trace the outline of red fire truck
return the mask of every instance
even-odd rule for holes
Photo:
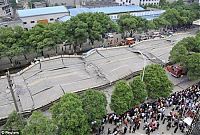
[[[170,65],[172,66],[167,66],[167,70],[171,73],[171,75],[177,78],[181,77],[181,76],[186,74],[186,71],[182,66],[178,65]]]

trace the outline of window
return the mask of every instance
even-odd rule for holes
[[[31,23],[35,23],[35,21],[31,21]]]
[[[53,21],[55,19],[51,18],[50,17],[50,21]]]
[[[23,24],[27,24],[27,22],[23,22]]]

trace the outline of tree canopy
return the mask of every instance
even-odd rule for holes
[[[106,97],[104,93],[96,90],[89,89],[84,92],[83,93],[81,96],[82,104],[83,102],[83,107],[84,111],[88,118],[88,122],[90,123],[94,121],[100,122],[98,123],[100,124],[101,119],[102,119],[104,115],[105,117],[107,110],[106,112],[106,108],[107,102]]]
[[[69,37],[73,42],[73,44],[76,46],[84,43],[88,38],[90,42],[93,46],[95,40],[100,40],[105,33],[108,32],[115,30],[115,31],[117,30],[117,26],[106,14],[102,13],[82,13],[72,18],[68,21],[66,23],[66,32]]]
[[[43,112],[34,111],[36,112],[33,112],[28,121],[27,124],[22,131],[22,134],[25,135],[54,135],[56,130],[56,126],[52,123],[51,119],[48,118],[41,113]]]
[[[53,105],[51,109],[52,115],[52,119],[55,124],[58,128],[57,134],[60,135],[64,135],[62,134],[69,135],[88,135],[89,133],[89,129],[88,120],[86,115],[84,112],[82,102],[79,96],[74,93],[72,94],[66,94],[61,98],[59,102]]]
[[[145,68],[144,77],[144,81],[146,85],[146,90],[147,88],[148,95],[150,98],[154,98],[165,97],[169,96],[172,91],[172,84],[168,78],[164,70],[161,66],[156,64],[151,64],[153,65],[149,65]]]
[[[197,33],[196,37],[189,37],[185,38],[177,43],[172,49],[170,53],[170,61],[174,63],[178,63],[188,70],[188,77],[191,79],[199,79],[200,75],[199,70],[200,72],[200,65],[199,67],[200,61],[199,63],[200,46],[200,35],[198,34]]]
[[[148,97],[147,91],[146,90],[146,86],[144,82],[142,81],[140,76],[136,76],[138,77],[134,77],[132,81],[128,84],[130,84],[131,91],[132,89],[133,97],[132,101],[133,103],[131,104],[135,105],[138,105],[143,102],[145,101],[146,97]]]
[[[3,129],[8,130],[21,130],[25,127],[26,123],[26,122],[22,116],[20,115],[22,114],[19,114],[15,111],[11,113],[8,118],[5,125],[4,124]]]
[[[188,69],[188,74],[189,78],[193,80],[198,79],[200,78],[200,53],[195,53],[190,55],[189,55],[187,59],[186,66]]]
[[[112,110],[118,114],[121,114],[125,112],[123,111],[130,109],[132,106],[132,101],[131,103],[133,95],[133,94],[131,90],[129,85],[124,81],[120,81],[116,83],[115,86],[114,90],[111,97],[111,102],[110,106]]]

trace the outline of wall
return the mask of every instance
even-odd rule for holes
[[[14,21],[10,21],[4,22],[0,22],[0,27],[14,27],[19,26],[23,27],[23,24],[21,20],[18,20]]]
[[[39,20],[47,20],[49,24],[50,23],[56,22],[54,21],[59,18],[70,14],[68,13],[60,13],[56,14],[52,14],[46,15],[35,16],[20,18],[22,20],[24,28],[30,29],[36,25]],[[52,19],[54,20],[51,20]],[[32,21],[34,22],[31,22]]]
[[[49,5],[49,6],[60,5],[73,6],[80,5],[80,0],[46,0]]]
[[[146,5],[151,4],[158,5],[160,0],[141,0],[140,3],[140,5]]]
[[[115,0],[116,3],[119,3],[119,5],[139,5],[140,1],[141,0]]]
[[[158,16],[165,12],[165,10],[157,10],[155,11],[148,11],[134,12],[130,12],[129,14],[133,16],[144,16],[157,15]],[[115,21],[120,18],[120,15],[124,15],[122,13],[120,14],[112,14],[108,16],[112,19],[111,20]]]

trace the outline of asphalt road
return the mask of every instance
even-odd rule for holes
[[[39,108],[56,100],[66,93],[73,92],[81,91],[86,89],[100,86],[117,80],[137,71],[142,70],[143,66],[149,64],[163,62],[167,62],[168,60],[169,52],[174,44],[173,44],[165,39],[157,39],[145,41],[138,43],[131,48],[129,47],[101,48],[88,52],[88,56],[83,58],[80,56],[73,56],[53,57],[55,58],[41,60],[41,64],[39,63],[35,63],[28,67],[23,71],[19,73],[12,75],[12,79],[14,84],[15,94],[17,98],[19,107],[22,112],[26,111],[30,111]],[[1,77],[0,82],[0,118],[4,118],[8,116],[8,114],[14,110],[14,107],[11,95],[8,86],[6,78]],[[175,42],[180,40],[184,37],[190,36],[193,34],[187,33],[172,36],[169,38]],[[179,84],[183,81],[183,78],[177,79],[168,76],[175,85]],[[144,54],[144,59],[141,54],[136,53],[138,50]],[[108,93],[111,93],[110,89]]]

